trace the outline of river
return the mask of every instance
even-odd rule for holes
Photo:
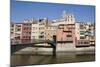
[[[12,54],[11,57],[11,66],[15,67],[16,66],[20,66],[33,65],[47,64],[52,64],[65,63],[81,62],[95,61],[95,54],[94,53],[82,54],[68,53],[57,53],[57,55],[55,56],[49,55],[45,55],[31,54]]]

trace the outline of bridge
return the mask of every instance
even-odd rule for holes
[[[56,54],[56,41],[54,40],[52,41],[43,41],[33,42],[35,41],[29,42],[25,42],[15,43],[11,43],[11,54],[12,54],[19,50],[23,49],[27,47],[32,47],[45,48],[53,48],[53,52],[52,50],[53,54],[54,57]],[[50,45],[45,46],[47,45],[35,45],[38,44],[41,44],[46,43]]]

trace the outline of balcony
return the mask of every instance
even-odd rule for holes
[[[64,29],[63,32],[72,32],[72,30],[68,29]]]
[[[68,37],[64,39],[62,40],[64,41],[73,41],[73,38],[72,37]]]

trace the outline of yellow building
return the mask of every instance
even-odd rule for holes
[[[57,30],[57,26],[49,25],[46,27],[45,34],[46,32],[46,40],[51,40],[52,42],[54,35],[56,38]]]

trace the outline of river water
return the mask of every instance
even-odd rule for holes
[[[11,66],[14,66],[12,67],[16,66],[20,66],[33,65],[47,64],[52,64],[65,63],[79,62],[86,62],[91,61],[95,61],[95,54],[94,53],[82,54],[68,53],[57,53],[57,55],[55,56],[49,55],[45,55],[31,54],[15,54],[11,55]]]

